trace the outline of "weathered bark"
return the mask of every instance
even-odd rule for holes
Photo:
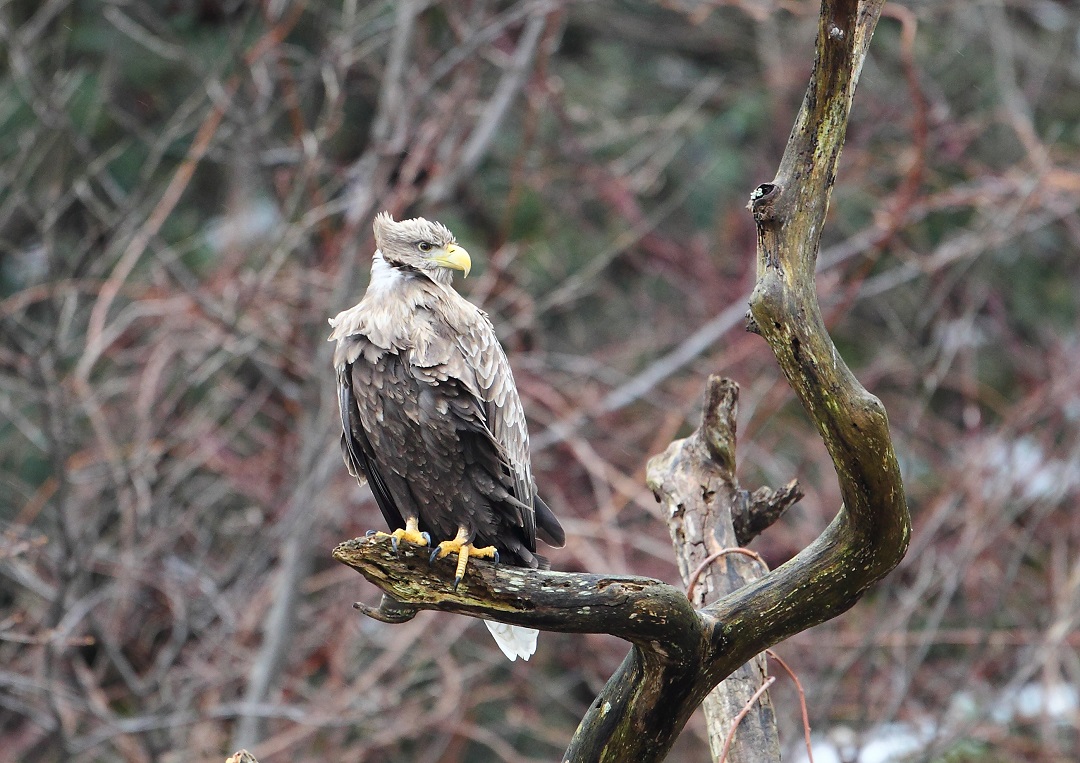
[[[701,701],[699,672],[716,624],[693,609],[684,592],[652,578],[534,571],[519,567],[497,566],[481,560],[470,560],[469,571],[455,591],[453,563],[439,562],[429,565],[427,551],[403,544],[396,556],[386,535],[351,539],[334,549],[334,558],[352,567],[387,594],[377,612],[358,607],[384,621],[403,621],[419,610],[436,610],[493,619],[533,628],[574,633],[611,633],[634,645],[581,722],[565,756],[566,761],[659,761]],[[671,702],[680,712],[666,712],[666,702]]]
[[[553,631],[612,634],[632,642],[632,650],[584,717],[563,760],[569,761],[660,761],[700,700],[702,661],[717,624],[697,612],[681,590],[660,581],[647,578],[529,570],[470,560],[469,571],[455,591],[453,565],[446,563],[429,564],[426,550],[403,543],[396,556],[387,536],[372,536],[343,542],[333,552],[335,558],[357,570],[386,593],[378,611],[357,605],[380,620],[402,622],[420,609],[434,609]]]
[[[454,583],[455,568],[452,561],[429,562],[430,549],[403,542],[395,554],[389,536],[375,535],[342,542],[333,552],[333,557],[357,570],[387,594],[377,611],[357,604],[365,613],[387,622],[405,622],[422,609],[439,610],[559,632],[606,633],[618,636],[658,655],[678,660],[697,656],[701,636],[691,634],[702,627],[702,619],[681,590],[652,578],[540,571],[491,563],[471,557],[466,575],[455,590]]]
[[[711,377],[707,389],[700,427],[688,438],[673,442],[664,453],[649,460],[646,475],[648,485],[665,508],[680,573],[692,604],[699,609],[763,575],[768,570],[759,559],[729,552],[747,543],[801,496],[794,482],[778,492],[763,488],[752,496],[739,488],[736,476],[736,421],[738,386],[732,380]],[[763,684],[768,674],[764,654],[759,654],[725,678],[703,701],[712,759],[719,761],[734,719]],[[780,759],[780,747],[771,700],[765,693],[740,722],[726,755],[727,763],[772,763]],[[744,533],[737,533],[732,518],[738,517]]]
[[[910,529],[904,493],[883,406],[859,384],[837,352],[821,320],[813,276],[816,257],[855,85],[884,0],[823,0],[813,75],[776,178],[755,190],[750,203],[758,229],[758,280],[750,305],[750,326],[766,339],[787,378],[826,443],[838,477],[844,504],[820,537],[789,562],[698,610],[674,587],[650,579],[495,568],[483,561],[475,561],[458,590],[453,590],[450,565],[428,566],[425,556],[405,548],[396,558],[384,538],[357,539],[338,546],[334,556],[358,570],[393,599],[372,613],[390,622],[409,618],[413,609],[438,609],[556,631],[611,633],[632,642],[630,653],[590,707],[570,742],[565,761],[661,761],[691,714],[717,684],[770,645],[848,610],[872,584],[894,568],[906,551]],[[757,496],[759,506],[775,508],[786,500],[783,493]],[[743,525],[747,533],[761,522],[748,517]]]

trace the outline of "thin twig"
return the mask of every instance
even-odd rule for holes
[[[197,132],[191,146],[150,215],[131,240],[101,290],[90,314],[87,330],[86,348],[76,367],[75,377],[78,382],[85,382],[92,368],[106,347],[103,335],[108,311],[124,283],[151,242],[175,208],[190,183],[196,169],[208,151],[240,82],[239,76],[235,75],[221,87],[211,82],[210,95],[213,103]],[[251,64],[267,50],[280,43],[298,21],[303,9],[303,3],[298,3],[287,18],[273,27],[255,43],[245,56],[245,62]]]
[[[105,335],[105,321],[110,306],[149,244],[174,209],[194,175],[194,171],[205,155],[219,127],[239,81],[235,79],[222,92],[223,96],[214,103],[199,129],[185,158],[177,169],[157,204],[145,223],[131,240],[107,281],[103,285],[90,315],[86,341],[86,348],[76,368],[76,380],[85,381],[98,358],[106,348]]]
[[[808,759],[808,763],[813,763],[811,736],[811,732],[805,695],[803,688],[800,681],[794,671],[788,666],[786,662],[777,655],[775,651],[771,649],[767,649],[765,654],[774,660],[786,671],[793,681],[798,692],[806,747]]]
[[[724,763],[738,726],[748,713],[753,706],[775,681],[776,677],[772,676],[765,680],[759,689],[752,695],[738,715],[733,719],[729,733],[726,739],[717,763]]]
[[[546,13],[537,12],[527,21],[512,61],[497,85],[494,93],[480,117],[462,152],[461,158],[450,171],[438,178],[429,185],[425,194],[425,200],[429,203],[436,203],[445,200],[463,178],[472,174],[489,148],[505,117],[514,98],[522,88],[531,70],[530,65],[536,52],[547,18]]]
[[[729,554],[738,553],[756,560],[768,571],[768,565],[760,555],[753,551],[742,547],[730,547],[718,551],[712,554],[702,561],[698,566],[691,574],[687,586],[687,598],[692,602],[695,587],[701,574],[714,562],[723,556]]]

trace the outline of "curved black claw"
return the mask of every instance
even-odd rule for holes
[[[495,565],[499,565],[500,561],[500,555],[497,549],[496,551],[495,549],[493,559],[493,564]]]
[[[365,532],[365,537],[371,537],[375,536],[378,532],[377,530],[373,529],[369,529],[369,530]]]
[[[460,582],[461,582],[462,578],[461,576],[456,576],[454,582],[453,586],[453,590],[456,591]]]
[[[399,556],[399,541],[397,536],[391,534],[391,542],[393,551],[395,556]]]
[[[437,546],[429,556],[429,565],[434,563],[438,554],[440,550]]]
[[[424,531],[425,532],[421,532],[421,536],[425,539],[427,546],[431,546],[432,543],[430,534],[428,532]]]

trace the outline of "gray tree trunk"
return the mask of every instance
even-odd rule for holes
[[[735,552],[782,515],[783,511],[801,497],[795,482],[778,491],[763,489],[751,495],[740,488],[735,474],[738,386],[731,380],[711,377],[707,388],[701,424],[692,436],[672,443],[664,453],[649,460],[646,477],[649,486],[664,507],[679,568],[691,602],[698,609],[762,576],[767,570],[760,559]],[[759,653],[720,683],[702,702],[713,761],[721,760],[733,723],[768,678],[765,656]],[[768,692],[756,700],[736,728],[724,758],[727,763],[775,763],[781,756],[774,712]]]

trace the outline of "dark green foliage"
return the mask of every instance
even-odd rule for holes
[[[458,286],[484,303],[508,348],[533,430],[540,487],[562,516],[574,517],[576,543],[553,559],[557,569],[623,571],[675,580],[665,526],[639,476],[645,460],[693,422],[704,376],[718,371],[742,383],[742,478],[747,485],[802,479],[808,498],[755,546],[776,567],[818,535],[841,501],[825,450],[785,387],[769,350],[736,320],[679,362],[662,359],[733,304],[745,304],[754,278],[755,227],[744,207],[752,188],[773,178],[813,61],[816,8],[724,3],[692,17],[676,3],[598,2],[558,6],[479,165],[436,203],[424,194],[457,163],[521,41],[529,5],[484,0],[430,3],[415,20],[398,113],[380,146],[372,143],[401,2],[310,2],[294,17],[291,4],[217,0],[14,2],[0,3],[0,673],[0,751],[17,760],[224,759],[257,663],[270,666],[264,729],[283,759],[470,760],[521,755],[550,760],[626,650],[613,640],[552,637],[527,667],[508,666],[460,620],[435,615],[415,628],[357,624],[349,603],[374,594],[337,574],[328,549],[378,524],[377,509],[339,465],[326,318],[356,302],[366,278],[372,213],[385,207],[444,220],[474,255],[477,274]],[[1075,61],[1080,15],[1070,3],[888,3],[916,14],[913,93],[897,15],[883,18],[861,81],[825,229],[818,280],[825,321],[853,372],[886,403],[916,522],[912,552],[903,566],[852,612],[782,647],[807,688],[814,727],[946,716],[957,686],[975,694],[976,718],[950,727],[958,761],[990,747],[1004,759],[1068,760],[1076,724],[1055,735],[997,722],[987,714],[1008,683],[1076,684],[1067,640],[1041,653],[1042,633],[1064,611],[1080,543],[1076,533],[1078,242],[1080,99]],[[298,593],[281,661],[265,658],[267,613],[292,584]],[[613,411],[604,402],[625,383],[660,369],[655,382]],[[220,104],[189,181],[177,175]],[[693,723],[683,739],[688,759],[705,759],[704,742]],[[782,679],[775,689],[782,724],[798,715]],[[424,657],[414,677],[408,655]]]

